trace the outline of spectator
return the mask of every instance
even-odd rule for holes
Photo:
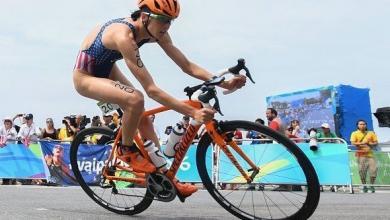
[[[321,142],[328,143],[336,143],[339,141],[335,140],[326,140],[326,139],[326,138],[330,139],[337,138],[336,134],[332,133],[330,129],[330,125],[328,123],[324,123],[321,125],[321,129],[316,135],[317,139],[325,139],[325,140],[318,140]]]
[[[268,138],[264,135],[263,135],[256,131],[252,130],[251,130],[247,132],[246,137],[246,138],[251,139],[265,139]],[[256,123],[263,125],[265,124],[264,120],[263,120],[260,118],[259,118],[255,120],[255,124]],[[265,142],[258,140],[254,140],[250,143],[253,144],[260,144]]]
[[[42,129],[42,133],[41,137],[42,139],[57,140],[58,138],[58,133],[54,126],[54,123],[52,118],[47,118],[46,121],[46,128],[44,128]]]
[[[3,119],[4,127],[3,126],[0,130],[0,136],[2,136],[5,143],[8,140],[15,140],[17,136],[17,132],[15,128],[13,126],[13,120],[11,118],[7,117]],[[1,146],[1,142],[0,144]]]
[[[91,127],[101,127],[102,125],[101,119],[100,116],[94,116],[92,119],[91,123]]]
[[[41,132],[40,132],[39,128],[36,127],[33,121],[33,116],[32,114],[28,114],[24,116],[24,118],[26,121],[26,123],[22,125],[19,132],[17,136],[21,139],[23,143],[27,146],[29,145],[30,141],[37,142]]]
[[[278,114],[276,110],[272,108],[267,108],[266,112],[266,116],[268,121],[268,125],[270,128],[283,134],[285,133],[283,126],[282,121],[278,116]]]
[[[363,188],[363,192],[366,193],[369,191],[366,185],[366,179],[367,171],[369,171],[370,179],[370,185],[374,185],[377,174],[377,167],[372,148],[378,144],[378,140],[376,134],[372,131],[367,131],[367,125],[366,121],[362,120],[358,120],[357,124],[357,130],[352,133],[350,139],[351,143],[357,147],[356,156],[358,161],[359,173],[362,184],[364,184]],[[372,186],[370,187],[371,192],[374,193],[376,189]]]
[[[113,121],[116,127],[118,128],[120,123],[120,121],[119,114],[116,112],[114,112],[113,115]]]
[[[58,134],[58,139],[64,141],[72,141],[77,131],[77,129],[75,123],[75,118],[70,116],[66,116],[62,122],[64,126],[61,128]]]
[[[237,145],[241,145],[242,143],[243,135],[242,137],[242,132],[240,130],[236,129],[234,133],[234,139],[237,140],[237,142],[236,140]]]
[[[113,121],[113,117],[112,113],[108,113],[104,115],[103,114],[103,118],[104,124],[103,125],[113,130],[117,129],[116,128],[116,127]]]
[[[14,127],[17,133],[19,132],[20,128],[21,124],[22,125],[26,123],[25,117],[24,119],[25,114],[18,114],[12,119],[14,126]],[[19,127],[15,122],[15,121],[18,117],[19,118],[20,124],[20,125]]]
[[[182,119],[182,124],[185,129],[187,129],[189,125],[190,121],[190,117],[185,115],[184,115]]]
[[[75,117],[75,124],[74,126],[76,129],[77,130],[76,133],[80,131],[85,129],[88,124],[92,122],[91,121],[90,118],[87,118],[86,115],[80,115],[80,114]]]
[[[17,135],[17,133],[14,127],[13,126],[13,121],[11,118],[7,117],[3,119],[4,127],[0,128],[0,147],[2,147],[6,146],[7,142],[10,140],[15,140]],[[3,185],[8,185],[13,184],[17,181],[13,179],[3,179],[2,182]]]
[[[285,133],[287,137],[292,138],[298,139],[302,139],[306,137],[306,132],[304,131],[300,128],[300,124],[299,120],[292,120],[290,123],[290,125],[286,131],[286,133]],[[296,142],[301,142],[298,140],[296,140]]]

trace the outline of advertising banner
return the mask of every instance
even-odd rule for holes
[[[245,153],[252,158],[261,169],[260,173],[255,179],[255,183],[274,184],[306,184],[306,179],[303,172],[296,159],[282,146],[278,144],[245,144],[241,146]],[[347,145],[343,144],[323,143],[319,144],[319,148],[316,152],[310,150],[309,144],[305,143],[297,144],[310,160],[314,167],[318,176],[321,185],[347,185],[351,184],[350,171],[348,163],[348,152]],[[230,159],[221,151],[219,161],[223,161],[219,165],[218,177],[220,182],[229,183],[241,183],[246,181],[231,162],[224,163]],[[233,154],[246,171],[250,168],[247,164],[235,151]]]
[[[377,163],[377,169],[378,167],[377,176],[375,181],[375,185],[390,185],[390,152],[380,152],[374,151],[374,156]],[[352,180],[352,184],[354,185],[358,185],[362,184],[360,179],[358,166],[357,157],[355,156],[355,152],[349,152],[349,157],[351,172]],[[369,173],[367,173],[367,183],[369,183]]]
[[[77,185],[78,183],[74,177],[70,163],[70,144],[68,144],[53,142],[41,141],[42,149],[45,155],[46,163],[50,172],[50,176],[49,181],[54,184],[61,185]],[[79,145],[79,154],[78,158],[84,159],[82,161],[78,161],[78,166],[86,182],[92,184],[97,184],[100,180],[100,174],[108,155],[108,153],[112,146],[105,146],[95,145],[92,147],[89,145]]]
[[[48,173],[46,172],[45,165],[42,152],[40,145],[35,143],[31,143],[28,147],[23,144],[8,144],[5,146],[0,148],[0,178],[23,179],[45,179],[48,177]]]
[[[335,131],[334,115],[336,112],[336,106],[335,91],[333,86],[319,88],[274,96],[266,97],[267,106],[275,109],[285,125],[289,125],[292,120],[299,120],[300,122],[301,129],[306,130],[313,128],[319,128],[323,122],[329,123],[332,131]]]

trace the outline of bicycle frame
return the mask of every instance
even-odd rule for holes
[[[260,170],[245,154],[235,142],[231,139],[226,141],[224,137],[220,135],[216,128],[217,128],[216,121],[213,120],[205,124],[206,126],[206,130],[214,141],[228,157],[232,163],[239,171],[249,184],[251,183]],[[185,156],[201,125],[195,126],[190,124],[180,141],[180,146],[176,152],[171,166],[166,175],[172,180],[175,176]],[[107,173],[107,166],[104,167],[103,174],[107,180],[113,180],[131,182],[142,185],[145,185],[145,176],[141,174],[138,174],[139,177],[132,178],[111,176]],[[240,155],[251,167],[248,171],[253,171],[251,176],[249,176],[239,163],[228,147],[228,145]],[[144,158],[146,158],[151,161],[144,147],[144,143],[138,133],[134,138],[134,140]],[[144,118],[154,114],[156,114],[167,111],[172,109],[162,106],[151,110],[145,111],[142,117]],[[114,146],[107,161],[112,161],[119,141],[120,141],[122,132],[121,133],[121,127],[114,141]],[[202,108],[202,105],[199,101],[187,100],[182,102],[198,109]],[[134,172],[132,169],[121,165],[115,165],[120,169],[130,172]],[[116,164],[116,157],[114,163]]]

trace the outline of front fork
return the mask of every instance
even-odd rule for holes
[[[221,131],[220,126],[216,120],[213,120],[213,121],[206,124],[206,128],[213,141],[218,145],[241,174],[246,180],[248,184],[253,182],[253,181],[256,176],[260,171],[260,168],[256,166],[250,158],[246,155],[232,138],[232,137],[227,135],[226,133],[223,137]],[[228,146],[229,146],[234,150],[248,163],[251,168],[246,171],[244,170],[235,157],[232,153]],[[247,172],[252,172],[253,173],[249,176]]]

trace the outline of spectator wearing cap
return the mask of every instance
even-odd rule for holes
[[[321,129],[316,135],[317,139],[321,139],[318,141],[328,143],[334,143],[337,141],[335,140],[328,140],[330,139],[338,138],[337,137],[337,135],[330,130],[330,125],[328,123],[324,123],[321,125]],[[327,140],[326,140],[327,138],[329,139]],[[324,140],[321,140],[322,139]]]
[[[35,126],[34,122],[33,121],[33,115],[31,114],[27,114],[23,117],[26,121],[26,123],[22,125],[18,134],[17,137],[21,139],[25,142],[25,143],[27,146],[29,142],[32,141],[36,142],[40,136],[41,133],[39,128]]]
[[[54,126],[54,123],[52,118],[47,118],[46,121],[46,128],[44,128],[42,129],[42,133],[41,137],[42,139],[46,139],[57,140],[58,138],[58,133]]]
[[[116,128],[116,126],[113,121],[113,117],[112,113],[107,113],[103,115],[104,126],[110,128],[111,130],[115,130]]]
[[[9,117],[7,117],[3,119],[4,127],[1,127],[0,130],[0,136],[4,137],[3,138],[3,142],[6,142],[6,140],[15,140],[17,136],[17,132],[15,128],[13,126],[13,122],[11,118]]]

